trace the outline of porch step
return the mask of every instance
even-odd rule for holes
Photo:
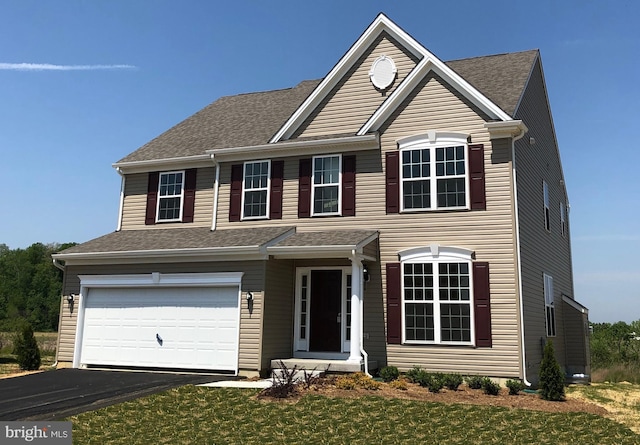
[[[364,365],[344,360],[315,359],[287,358],[289,359],[276,359],[271,361],[271,369],[274,370],[280,369],[281,365],[281,362],[289,369],[296,367],[296,370],[318,371],[323,373],[328,372],[359,372],[364,370]],[[377,369],[377,361],[369,360],[369,369],[370,371]]]

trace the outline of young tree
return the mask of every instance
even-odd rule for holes
[[[545,346],[539,373],[540,394],[543,399],[553,401],[560,401],[564,400],[565,394],[565,377],[555,357],[554,347],[552,341],[548,340]]]
[[[40,352],[31,324],[25,322],[22,327],[19,333],[16,334],[14,342],[14,353],[17,357],[18,364],[22,370],[38,370],[41,363],[41,359]]]

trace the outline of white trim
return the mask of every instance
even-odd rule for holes
[[[182,221],[184,205],[184,195],[186,180],[186,170],[172,170],[174,171],[159,172],[157,191],[156,215],[155,220],[156,223],[178,222]],[[160,204],[163,199],[174,199],[180,197],[180,206],[178,218],[164,219],[159,219]],[[181,174],[182,180],[180,184],[180,194],[165,195],[161,195],[162,176],[173,175]]]
[[[217,215],[219,196],[219,191],[220,169],[220,164],[214,161],[215,167],[214,197],[212,216],[212,226],[210,230],[215,231],[217,227]]]
[[[330,154],[328,155],[318,155],[312,157],[311,181],[311,217],[320,216],[340,216],[342,213],[342,154]],[[335,158],[338,157],[338,178],[337,182],[315,184],[316,160],[321,159],[328,159]],[[322,188],[328,188],[331,187],[337,187],[337,211],[333,212],[325,212],[315,213],[315,198],[316,190]]]
[[[469,145],[467,141],[468,133],[446,132],[431,130],[424,133],[403,138],[397,141],[399,154],[399,170],[400,184],[399,189],[400,209],[402,213],[434,211],[470,210],[471,206],[469,155]],[[437,176],[437,153],[438,149],[454,148],[463,146],[464,154],[464,164],[465,174],[460,174]],[[465,190],[465,202],[463,206],[457,206],[439,207],[437,189],[439,181],[449,179],[464,179]],[[429,175],[415,178],[404,178],[403,171],[403,153],[407,151],[415,151],[429,149]],[[404,189],[404,183],[429,180],[429,207],[405,208]]]
[[[270,202],[271,180],[271,159],[261,159],[263,160],[248,161],[244,161],[243,166],[242,192],[241,201],[241,220],[257,220],[268,219],[270,215]],[[266,175],[267,179],[267,183],[266,187],[262,187],[249,189],[246,188],[246,170],[248,164],[261,164],[265,162],[267,163],[267,170]],[[255,192],[266,191],[266,198],[265,215],[251,216],[245,216],[245,194],[248,192]]]
[[[399,253],[401,261],[401,297],[402,343],[405,344],[426,345],[424,344],[474,346],[476,342],[474,325],[475,319],[474,289],[473,252],[468,249],[451,246],[441,246],[437,244],[405,250]],[[442,263],[462,263],[467,263],[469,282],[468,288],[469,294],[469,300],[439,300],[439,272],[436,267]],[[442,333],[441,325],[440,308],[442,304],[452,304],[469,305],[469,329],[470,341],[443,341],[441,337]],[[433,289],[433,300],[405,300],[404,293],[404,264],[427,264],[432,264]],[[406,316],[405,312],[407,304],[422,304],[431,304],[433,308],[434,334],[434,340],[406,340]]]
[[[182,157],[178,157],[162,159],[156,159],[137,161],[121,162],[113,163],[111,166],[127,174],[147,172],[159,170],[163,170],[167,168],[181,168],[185,169],[203,167],[210,167],[212,163],[210,155],[205,154],[203,155],[199,155]]]
[[[380,34],[385,31],[418,58],[423,58],[426,49],[383,14],[381,12],[358,39],[325,77],[311,94],[272,138],[269,143],[274,143],[284,139],[288,139],[298,127],[309,115],[360,57]]]
[[[484,127],[489,131],[491,139],[514,138],[514,142],[522,137],[528,130],[527,126],[520,120],[512,120],[505,122],[485,122]]]
[[[394,83],[397,75],[397,68],[392,58],[385,55],[382,55],[374,60],[368,73],[370,80],[376,89],[384,91]],[[386,68],[381,64],[387,64]]]
[[[115,169],[121,177],[121,185],[119,205],[118,215],[118,219],[116,231],[120,231],[122,227],[123,213],[124,202],[125,180],[126,176],[123,173],[120,168]]]
[[[244,161],[267,156],[271,159],[285,157],[289,157],[294,153],[300,156],[308,154],[318,155],[323,154],[329,154],[339,152],[344,153],[379,149],[380,145],[378,133],[373,133],[361,136],[350,136],[308,140],[294,141],[285,141],[275,144],[271,144],[241,147],[233,147],[207,150],[207,153],[213,158],[221,162]]]
[[[582,305],[570,297],[564,294],[562,294],[562,301],[568,304],[575,309],[583,314],[584,314],[588,315],[589,311],[586,307]]]

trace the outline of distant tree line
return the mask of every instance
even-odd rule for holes
[[[36,243],[25,249],[11,249],[4,244],[0,244],[0,331],[15,331],[23,321],[28,321],[35,331],[57,331],[58,323],[63,274],[60,270],[53,265],[51,254],[75,245],[75,243],[57,244],[48,244]]]
[[[591,337],[591,348],[592,368],[597,369],[608,368],[613,366],[620,365],[640,369],[640,319],[629,324],[622,321],[614,323],[591,323],[592,332]]]

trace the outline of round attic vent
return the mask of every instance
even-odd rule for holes
[[[395,64],[391,58],[385,55],[382,55],[375,60],[372,64],[369,74],[371,81],[375,87],[381,90],[385,90],[392,84],[395,79],[397,71]]]

